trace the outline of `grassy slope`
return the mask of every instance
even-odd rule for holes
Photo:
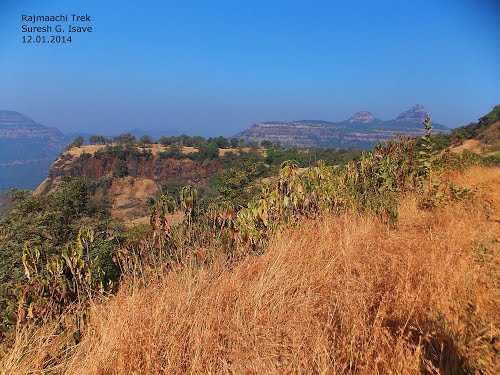
[[[333,373],[420,373],[423,369],[452,373],[462,370],[482,370],[486,373],[498,373],[499,361],[495,354],[498,349],[499,305],[498,273],[499,251],[500,168],[475,168],[453,178],[460,184],[476,189],[475,200],[432,211],[418,209],[415,197],[407,197],[401,206],[399,223],[393,230],[372,217],[348,214],[340,217],[322,217],[280,235],[263,256],[248,258],[231,269],[218,262],[203,269],[187,267],[161,277],[148,288],[135,288],[133,280],[108,302],[94,307],[90,320],[90,332],[57,370],[72,373],[230,373],[324,372]],[[29,339],[21,340],[2,367],[19,374],[41,367],[48,352],[60,351],[59,337],[39,333]],[[21,355],[28,347],[31,351],[27,357]]]
[[[485,153],[498,153],[500,149],[500,105],[497,105],[487,114],[479,119],[478,123],[473,123],[453,130],[450,135],[446,136],[453,146],[451,151],[460,152],[464,150],[468,150],[472,152],[480,154]]]

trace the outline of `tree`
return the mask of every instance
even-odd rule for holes
[[[209,139],[209,143],[211,141],[217,145],[217,147],[222,148],[228,148],[229,146],[229,142],[225,137],[221,136],[211,139]]]
[[[216,143],[212,142],[200,146],[198,154],[199,158],[203,160],[206,159],[217,159],[219,156],[219,149]]]
[[[142,145],[148,145],[152,143],[154,143],[153,142],[150,136],[146,135],[144,135],[140,138],[139,143]]]
[[[107,140],[104,136],[100,135],[92,135],[91,137],[90,135],[89,142],[92,144],[106,144],[107,142]]]
[[[192,137],[192,142],[194,147],[199,147],[206,142],[205,138],[201,136],[196,136]]]
[[[173,144],[173,138],[171,137],[165,136],[161,136],[159,139],[159,143],[165,146],[167,146]]]
[[[136,137],[129,133],[125,133],[115,137],[115,141],[120,144],[126,145],[130,145],[135,143],[136,141]]]
[[[236,148],[239,147],[240,141],[238,138],[231,138],[230,140],[230,144],[232,148]]]
[[[488,125],[492,124],[497,121],[500,121],[500,105],[496,105],[489,113],[479,119],[479,124],[482,125]]]
[[[178,137],[178,143],[182,146],[190,146],[192,145],[190,141],[190,137],[187,135],[183,134]]]
[[[115,164],[113,169],[113,173],[115,177],[119,177],[120,178],[128,176],[128,169],[126,161],[119,159],[115,162]]]
[[[80,136],[78,136],[72,141],[68,147],[68,149],[70,149],[74,147],[81,147],[84,143],[84,138]]]
[[[274,145],[273,144],[271,141],[267,140],[262,140],[264,141],[261,141],[260,145],[262,146],[260,147],[266,148],[270,148]]]

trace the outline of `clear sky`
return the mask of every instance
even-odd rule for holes
[[[231,135],[255,122],[269,120],[321,119],[335,121],[346,118],[355,111],[368,110],[383,119],[391,118],[416,103],[423,103],[436,121],[451,126],[458,126],[475,120],[500,101],[500,1],[494,0],[288,1],[216,1],[27,0],[0,0],[0,109],[17,110],[48,126],[55,126],[64,131],[116,132],[134,128],[151,129],[176,129],[190,134],[213,135]],[[22,45],[20,28],[22,14],[56,15],[86,12],[94,19],[94,34],[75,35],[71,45]]]

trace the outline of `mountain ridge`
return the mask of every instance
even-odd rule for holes
[[[423,134],[422,122],[428,114],[422,104],[418,104],[399,114],[396,118],[388,120],[382,120],[375,117],[370,111],[360,111],[355,113],[347,119],[337,122],[321,120],[275,121],[268,121],[257,123],[234,136],[243,139],[248,142],[259,142],[266,140],[286,146],[309,147],[368,148],[379,142],[386,141],[399,135],[414,137]],[[436,132],[446,132],[450,130],[445,126],[437,123],[433,125]]]
[[[47,171],[52,162],[63,149],[68,140],[62,132],[55,128],[45,126],[18,112],[10,110],[0,110],[0,191],[13,187],[24,188],[33,188],[44,179]]]

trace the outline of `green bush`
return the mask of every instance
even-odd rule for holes
[[[11,192],[12,206],[0,221],[0,286],[0,332],[8,332],[17,322],[18,298],[24,298],[24,303],[29,304],[40,297],[51,306],[52,302],[45,300],[47,291],[53,292],[52,287],[43,283],[49,273],[60,269],[63,253],[70,250],[84,226],[95,233],[93,245],[88,254],[94,265],[105,272],[99,280],[105,284],[111,280],[116,280],[118,271],[113,263],[111,254],[120,242],[120,233],[124,232],[121,227],[112,225],[109,219],[109,213],[102,203],[95,204],[93,194],[107,184],[103,181],[91,182],[81,178],[63,179],[57,190],[49,194],[41,196],[33,196],[29,192],[15,191]],[[35,266],[42,278],[38,280],[36,289],[25,276],[22,255],[27,252],[25,259],[28,267]],[[33,317],[37,319],[44,316],[36,307],[40,314]],[[39,290],[44,284],[47,289]],[[42,304],[39,308],[46,311]]]
[[[128,169],[127,162],[123,160],[119,159],[115,161],[113,168],[113,175],[120,178],[128,176]]]

